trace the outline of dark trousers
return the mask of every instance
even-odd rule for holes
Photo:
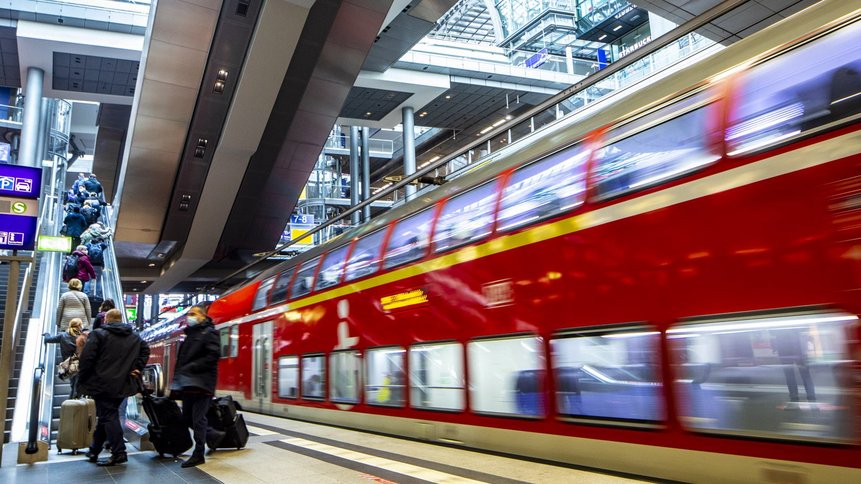
[[[183,416],[190,428],[192,428],[195,445],[194,451],[194,455],[202,457],[205,452],[207,423],[206,415],[210,405],[211,396],[204,394],[183,394],[182,401]]]
[[[786,379],[791,401],[795,402],[799,401],[799,395],[797,382],[795,373],[796,365],[794,364],[790,364],[783,367]],[[806,365],[798,365],[797,367],[799,371],[808,401],[816,401],[815,391],[809,367]]]
[[[124,398],[95,397],[97,420],[90,451],[97,454],[104,448],[105,441],[109,442],[112,454],[114,455],[126,453],[126,449],[123,437],[123,432],[120,423],[118,409]]]

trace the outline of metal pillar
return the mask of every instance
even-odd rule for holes
[[[20,165],[36,167],[41,166],[41,160],[38,156],[39,152],[38,142],[41,119],[41,110],[44,73],[43,69],[32,67],[28,68],[23,111],[22,133],[18,161]]]
[[[37,140],[36,155],[36,166],[41,166],[44,159],[46,159],[48,151],[48,141],[50,134],[51,100],[42,97],[41,104],[41,111],[39,122],[39,128]]]
[[[361,138],[362,142],[361,147],[361,177],[362,199],[363,201],[368,199],[371,195],[370,190],[370,181],[369,128],[367,127],[361,127]],[[363,223],[368,223],[371,218],[371,208],[369,204],[363,208]]]
[[[350,158],[350,191],[351,207],[356,205],[360,202],[359,193],[360,189],[359,160],[358,146],[359,128],[356,126],[350,126],[350,144],[349,148]],[[351,215],[351,221],[353,225],[358,225],[360,221],[360,213],[357,211]]]
[[[412,107],[404,107],[402,110],[403,144],[403,164],[404,178],[416,173],[415,137],[414,120],[414,111]],[[406,198],[408,202],[416,194],[416,186],[411,184],[405,187]]]

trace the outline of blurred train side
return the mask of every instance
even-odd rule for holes
[[[726,157],[696,173],[617,198],[597,202],[594,197],[572,212],[510,233],[494,233],[487,239],[442,255],[429,253],[418,262],[255,311],[253,305],[261,283],[286,268],[317,257],[336,245],[320,247],[265,274],[214,302],[209,312],[226,338],[226,356],[219,364],[219,393],[231,393],[249,409],[272,414],[662,478],[701,481],[797,480],[801,482],[861,482],[861,451],[858,446],[860,333],[857,322],[846,327],[850,356],[838,369],[850,372],[843,409],[851,438],[840,443],[721,435],[693,431],[680,416],[685,400],[674,389],[684,362],[667,334],[689,319],[787,310],[836,312],[856,317],[861,312],[861,128],[856,120],[845,126],[750,156]],[[539,336],[547,370],[541,379],[547,409],[536,419],[473,413],[470,388],[464,389],[464,411],[438,412],[411,407],[408,394],[404,408],[379,407],[365,397],[355,404],[279,396],[279,357],[330,354],[343,349],[408,348],[424,342],[456,342],[466,346],[485,337]],[[660,367],[664,419],[656,426],[560,419],[549,342],[567,330],[640,326],[660,332],[660,343],[652,361]],[[707,65],[685,70],[587,119],[550,128],[491,167],[453,181],[426,198],[397,209],[355,233],[357,238],[437,203],[466,188],[578,141],[615,122],[707,81],[722,93],[719,105],[728,111],[740,65],[816,30],[826,23],[857,15],[847,3],[827,1],[796,18],[759,33],[710,58]],[[182,324],[154,338],[153,360],[170,368]],[[383,303],[394,296],[417,295],[427,301],[385,310]],[[722,128],[727,113],[721,109],[714,120]]]

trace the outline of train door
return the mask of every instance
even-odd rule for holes
[[[252,398],[255,402],[260,410],[265,412],[271,410],[271,364],[272,358],[271,349],[272,321],[258,324],[253,327],[253,339]]]

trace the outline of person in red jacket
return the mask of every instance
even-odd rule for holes
[[[79,245],[72,254],[78,256],[78,260],[77,265],[78,269],[77,278],[84,284],[83,288],[83,292],[87,293],[91,293],[90,289],[91,283],[96,277],[96,273],[94,268],[88,257],[88,251],[85,245]]]

